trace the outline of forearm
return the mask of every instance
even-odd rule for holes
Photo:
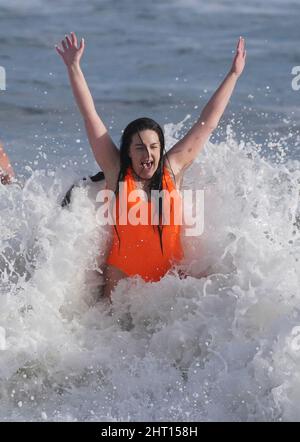
[[[192,163],[196,158],[200,150],[202,149],[212,132],[217,126],[223,114],[231,96],[238,78],[242,74],[245,64],[246,56],[245,43],[244,39],[240,36],[237,46],[236,53],[230,71],[204,108],[198,120],[181,140],[173,146],[168,153],[169,160],[172,162],[178,173],[182,171]]]
[[[93,99],[79,64],[71,64],[68,68],[68,72],[74,96],[83,118],[88,139],[96,160],[100,166],[102,170],[107,172],[111,169],[111,165],[115,166],[117,164],[119,157],[119,153],[110,136],[104,123],[96,111]]]
[[[66,65],[70,82],[75,99],[83,118],[88,138],[96,160],[103,171],[105,175],[106,181],[110,174],[111,170],[116,171],[119,167],[119,152],[99,115],[96,110],[92,96],[80,66],[80,60],[84,51],[84,39],[82,38],[79,47],[76,34],[73,31],[70,35],[66,35],[64,40],[61,41],[62,48],[56,45],[55,47],[57,52],[61,57]]]
[[[188,167],[197,156],[214,129],[216,128],[229,100],[235,86],[238,76],[230,71],[204,108],[198,120],[183,138],[172,148],[170,152],[173,156],[180,169]]]
[[[204,124],[212,128],[216,128],[222,116],[229,101],[237,81],[238,77],[235,73],[230,71],[204,108],[201,114],[199,121],[202,125]]]
[[[96,117],[100,119],[95,108],[94,102],[88,86],[83,73],[79,64],[75,64],[77,65],[68,66],[68,73],[74,97],[78,106],[82,116],[85,121],[86,122]],[[105,131],[104,123],[103,128]]]

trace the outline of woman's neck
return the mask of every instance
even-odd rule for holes
[[[151,179],[145,179],[141,178],[138,174],[136,174],[132,167],[132,173],[137,187],[143,190],[149,197],[150,191],[149,192],[150,187]]]
[[[148,179],[145,179],[141,177],[135,172],[133,168],[132,167],[133,175],[134,179],[140,183],[141,185],[146,187],[149,186],[151,179],[152,178]]]

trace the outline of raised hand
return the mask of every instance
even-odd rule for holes
[[[70,36],[66,35],[64,40],[62,40],[61,45],[62,45],[62,49],[56,45],[55,48],[57,52],[62,58],[67,67],[78,64],[79,65],[84,49],[84,39],[82,38],[78,48],[76,34],[72,31]]]
[[[232,73],[234,73],[238,76],[240,76],[243,71],[245,65],[246,57],[245,42],[244,38],[240,37],[237,45],[236,52],[232,65],[231,70]]]

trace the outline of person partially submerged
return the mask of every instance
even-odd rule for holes
[[[10,184],[14,178],[15,174],[11,164],[8,156],[4,149],[3,144],[0,140],[0,182],[3,184]]]
[[[180,139],[166,154],[164,134],[159,124],[150,118],[139,118],[131,122],[124,130],[121,141],[120,149],[115,145],[98,113],[80,65],[85,46],[83,38],[78,46],[76,34],[73,32],[61,41],[61,47],[55,46],[57,52],[65,63],[74,96],[84,121],[87,134],[95,158],[105,177],[106,189],[113,191],[116,196],[116,208],[118,200],[124,196],[119,194],[119,184],[124,183],[125,199],[127,200],[127,221],[133,206],[129,193],[141,188],[147,196],[146,200],[139,202],[141,211],[143,204],[147,206],[151,203],[150,194],[152,190],[173,192],[179,192],[184,173],[197,157],[222,116],[239,77],[244,69],[246,56],[244,39],[240,36],[232,65],[224,80],[203,109],[198,120],[182,139]],[[180,262],[184,254],[180,237],[181,232],[180,225],[171,222],[168,226],[162,224],[164,200],[159,206],[159,222],[154,226],[149,218],[145,225],[128,222],[124,224],[120,222],[120,214],[117,209],[112,241],[106,262],[104,294],[110,298],[113,290],[121,279],[137,275],[141,276],[145,281],[159,281],[175,263]]]

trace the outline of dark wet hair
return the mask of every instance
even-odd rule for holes
[[[69,205],[71,201],[71,196],[72,192],[75,187],[79,187],[77,186],[79,185],[73,184],[69,189],[65,195],[61,203],[61,207],[64,207]],[[105,179],[104,173],[101,171],[96,174],[92,176],[89,176],[92,182],[96,182],[101,181]],[[85,181],[88,179],[85,177],[81,180]]]
[[[149,190],[157,190],[160,192],[163,188],[163,178],[164,154],[167,160],[167,154],[165,148],[165,140],[163,131],[160,125],[153,119],[146,117],[142,117],[130,122],[124,130],[120,142],[120,171],[118,177],[115,192],[116,197],[119,191],[119,182],[124,180],[129,166],[131,166],[131,159],[129,156],[129,149],[134,135],[146,130],[152,130],[157,133],[160,143],[160,157],[157,169],[150,180]],[[162,235],[163,227],[162,222],[163,216],[163,202],[161,198],[159,200],[159,223],[157,227],[159,235],[161,249],[163,253]],[[62,202],[63,207],[69,204],[72,190],[74,188],[74,184],[68,191]],[[99,172],[99,173],[89,178],[94,182],[103,180],[105,178],[103,172]],[[120,245],[120,238],[116,226],[114,226],[119,240],[119,247]],[[173,172],[173,178],[175,182],[175,177]]]

